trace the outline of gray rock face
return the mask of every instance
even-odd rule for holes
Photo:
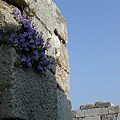
[[[37,73],[30,68],[23,68],[20,64],[20,57],[16,51],[11,45],[7,44],[9,34],[3,35],[0,33],[1,36],[0,41],[0,120],[5,120],[9,119],[18,120],[72,120],[71,113],[71,103],[69,97],[69,93],[70,89],[69,84],[69,69],[68,52],[66,48],[67,40],[67,35],[66,22],[64,18],[55,4],[52,0],[8,0],[4,1],[0,0],[0,30],[7,29],[10,31],[15,31],[21,29],[21,25],[17,23],[13,16],[12,12],[12,8],[16,7],[21,7],[29,4],[29,7],[34,10],[35,14],[33,22],[37,24],[39,31],[43,31],[45,40],[50,39],[51,47],[47,53],[49,59],[53,59],[57,61],[55,66],[48,66],[46,75],[44,75]]]

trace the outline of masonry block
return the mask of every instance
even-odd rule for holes
[[[82,110],[92,109],[96,107],[92,104],[87,104],[85,105],[81,105],[80,108]]]
[[[86,117],[85,116],[85,111],[83,110],[76,110],[76,118]]]
[[[112,106],[116,106],[112,103],[110,102],[95,102],[95,107],[98,108],[107,108]]]
[[[118,113],[119,111],[119,106],[113,106],[108,108],[109,112],[109,114],[114,113]]]
[[[82,120],[101,120],[99,116],[94,116],[92,117],[86,117]]]

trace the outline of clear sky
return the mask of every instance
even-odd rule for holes
[[[78,109],[80,105],[85,104],[92,104],[97,101],[109,101],[114,103],[115,104],[119,105],[120,103],[120,47],[120,0],[53,0],[57,5],[64,16],[67,22],[68,33],[69,39],[68,45],[67,45],[69,53],[69,57],[71,73],[70,72],[71,88],[70,94],[72,105],[72,109]]]

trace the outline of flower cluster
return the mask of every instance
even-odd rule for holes
[[[10,34],[10,40],[14,45],[17,50],[21,53],[21,64],[26,67],[31,67],[35,69],[36,70],[38,70],[43,73],[46,73],[46,66],[48,66],[50,64],[54,64],[54,61],[49,61],[46,56],[45,54],[46,50],[48,50],[50,46],[49,42],[48,44],[47,42],[46,45],[43,37],[43,33],[42,32],[38,32],[35,24],[32,23],[32,16],[30,14],[30,9],[26,7],[22,15],[18,9],[15,8],[13,11],[14,15],[14,17],[22,26],[22,27],[21,31],[14,33]]]

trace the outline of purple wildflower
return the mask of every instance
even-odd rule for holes
[[[28,67],[32,67],[32,64],[30,60],[27,64]]]
[[[7,33],[7,29],[6,31],[4,28],[3,33]]]
[[[40,65],[38,65],[38,70],[43,71],[43,67]]]

